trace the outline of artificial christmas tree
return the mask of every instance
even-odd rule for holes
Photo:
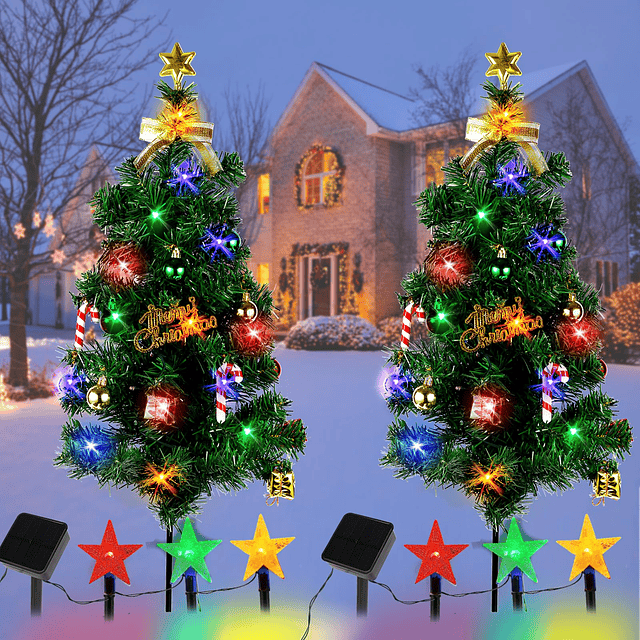
[[[423,267],[406,276],[400,301],[406,312],[401,343],[391,356],[391,377],[404,380],[403,393],[388,393],[387,403],[396,417],[388,432],[389,445],[381,464],[395,467],[397,477],[421,476],[427,486],[456,487],[471,497],[493,531],[515,514],[525,512],[527,500],[542,490],[564,490],[580,479],[596,480],[599,473],[617,473],[617,458],[629,452],[632,435],[627,420],[614,421],[614,400],[600,390],[607,371],[597,354],[601,345],[600,306],[596,290],[581,280],[573,265],[577,254],[562,231],[567,222],[562,199],[556,191],[572,177],[563,153],[542,154],[537,146],[539,124],[525,121],[519,105],[524,94],[507,80],[509,75],[521,75],[516,63],[520,53],[509,53],[504,43],[496,54],[486,54],[492,65],[486,75],[499,75],[500,84],[484,83],[490,107],[483,119],[468,118],[466,138],[476,143],[463,157],[452,158],[445,168],[445,185],[432,185],[419,196],[420,222],[434,231]],[[412,314],[429,319],[430,339],[411,346],[409,340]]]
[[[288,401],[272,389],[279,377],[279,364],[269,356],[274,346],[271,331],[272,300],[267,286],[258,286],[247,267],[249,252],[237,232],[238,206],[232,190],[245,178],[242,162],[236,153],[225,154],[220,161],[210,145],[214,125],[199,121],[194,85],[182,86],[183,75],[195,75],[190,63],[195,53],[182,51],[177,42],[172,52],[159,54],[165,64],[160,76],[172,75],[174,88],[161,81],[157,86],[164,106],[157,119],[143,118],[140,137],[149,143],[137,158],[126,159],[118,169],[120,184],[103,186],[93,197],[94,220],[106,237],[98,264],[78,279],[75,301],[79,309],[74,349],[67,350],[57,389],[62,407],[72,417],[83,412],[95,416],[109,426],[84,425],[72,418],[63,428],[63,448],[55,463],[69,467],[71,477],[95,476],[100,485],[129,486],[148,498],[162,525],[170,529],[180,519],[197,511],[199,500],[214,489],[239,490],[254,478],[269,482],[273,473],[291,473],[291,460],[303,451],[306,440],[302,422],[288,420]],[[101,322],[107,338],[90,349],[82,349],[86,314]]]

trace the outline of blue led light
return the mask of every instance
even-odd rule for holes
[[[493,185],[502,187],[504,195],[505,194],[515,191],[522,195],[525,193],[525,187],[519,182],[529,176],[525,166],[519,167],[515,160],[511,160],[505,165],[499,168],[500,177],[493,181]]]
[[[187,193],[191,193],[195,195],[199,195],[199,190],[194,181],[202,177],[204,172],[196,164],[188,159],[177,167],[173,167],[174,178],[167,181],[167,184],[177,189],[178,196]]]
[[[112,434],[108,432],[100,425],[89,424],[87,425],[80,425],[70,434],[69,449],[70,453],[75,463],[84,469],[91,471],[97,470],[112,463],[117,453],[117,443]]]
[[[59,400],[68,400],[76,402],[81,402],[85,399],[87,388],[87,378],[83,373],[79,372],[72,365],[64,364],[56,368],[52,380],[55,394]]]
[[[401,367],[393,365],[385,369],[384,387],[383,396],[387,398],[407,399],[411,398],[412,392],[410,389],[411,381],[411,376],[403,371]]]
[[[201,238],[202,242],[201,246],[204,251],[211,253],[211,263],[217,258],[219,253],[232,260],[235,255],[235,250],[239,245],[240,240],[238,235],[234,231],[229,231],[223,227],[216,227],[205,231],[205,235]]]
[[[406,426],[401,429],[392,445],[399,460],[403,462],[405,466],[414,471],[419,472],[423,471],[428,467],[438,462],[442,454],[442,443],[439,436],[425,425],[419,426]]]
[[[561,250],[566,244],[566,238],[562,233],[558,232],[550,225],[541,225],[532,229],[530,234],[527,238],[527,248],[537,254],[536,261],[538,262],[542,259],[548,257],[555,259],[559,259]]]

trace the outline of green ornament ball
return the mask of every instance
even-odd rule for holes
[[[491,265],[490,270],[491,278],[505,280],[509,278],[511,274],[511,265],[510,261],[506,258],[497,258]]]
[[[184,261],[180,258],[170,258],[167,262],[164,267],[164,273],[166,277],[172,280],[182,280],[186,272],[186,267]]]

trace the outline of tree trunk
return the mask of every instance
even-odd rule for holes
[[[10,324],[9,328],[10,346],[10,366],[8,384],[12,386],[26,386],[28,382],[28,369],[26,335],[26,299],[28,283],[27,275],[23,272],[13,273],[10,300]]]

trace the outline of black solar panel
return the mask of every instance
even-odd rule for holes
[[[368,580],[374,580],[382,566],[395,540],[392,524],[387,522],[352,513],[346,513],[343,517],[322,554],[322,559],[338,569]]]
[[[17,517],[0,546],[0,562],[11,568],[39,579],[48,580],[51,576],[61,556],[69,541],[68,527],[65,523],[26,513],[21,513]]]

